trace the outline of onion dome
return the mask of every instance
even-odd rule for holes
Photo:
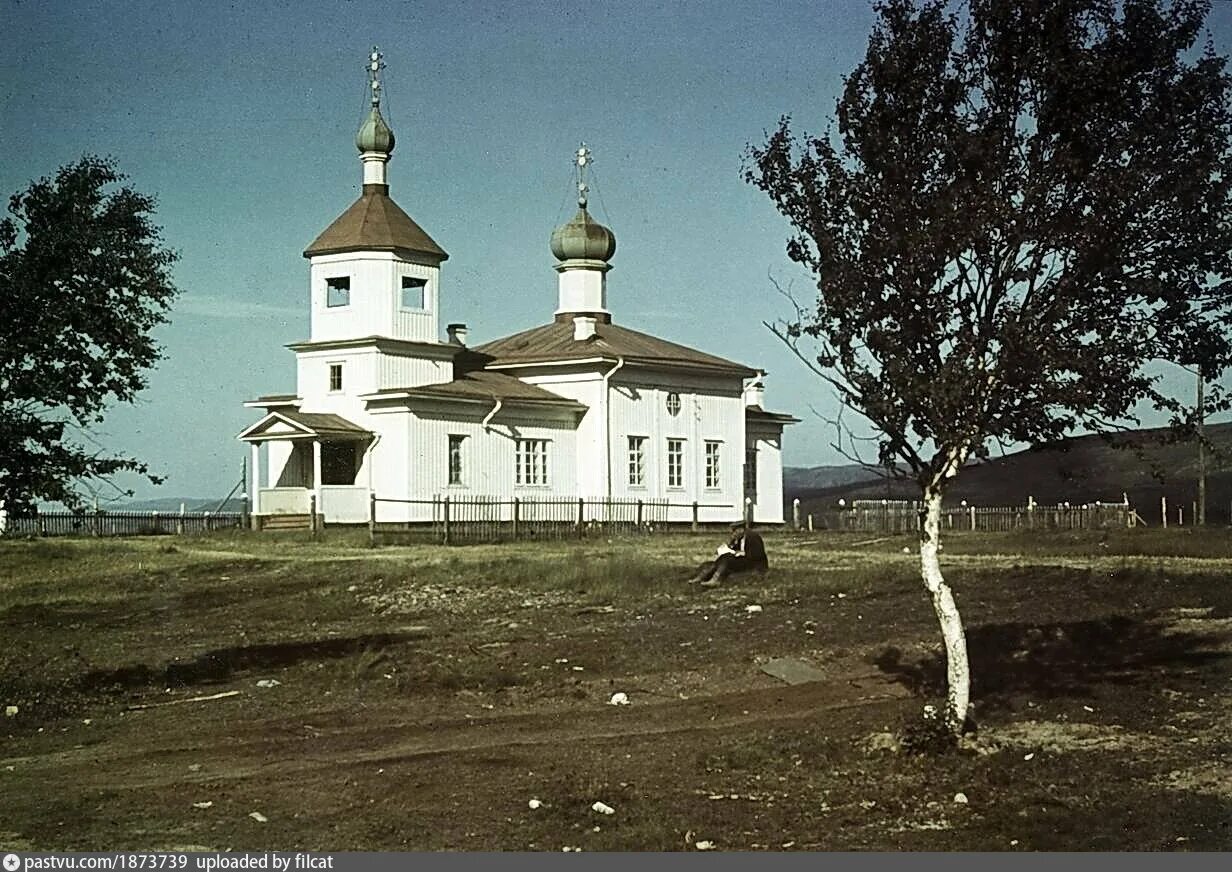
[[[378,107],[374,104],[369,114],[361,125],[356,135],[355,143],[361,153],[372,152],[391,153],[395,145],[395,136],[390,128],[383,118]]]
[[[608,261],[614,254],[616,247],[615,237],[611,230],[592,219],[584,204],[571,220],[555,229],[551,236],[550,245],[553,255],[560,261],[579,259],[587,260]]]

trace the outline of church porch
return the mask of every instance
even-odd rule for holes
[[[304,413],[294,410],[279,410],[271,412],[238,436],[251,448],[252,512],[255,527],[268,526],[268,519],[298,517],[319,523],[362,523],[368,520],[371,486],[363,472],[365,456],[374,441],[373,434],[337,415]],[[261,462],[263,445],[266,463]]]

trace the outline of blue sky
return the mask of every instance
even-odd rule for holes
[[[593,209],[619,239],[609,284],[609,303],[619,323],[768,369],[768,404],[805,419],[785,436],[785,458],[793,466],[844,461],[829,447],[833,433],[809,409],[832,412],[831,397],[760,323],[787,313],[767,274],[806,290],[810,282],[783,254],[787,228],[764,196],[740,179],[741,152],[786,112],[811,131],[824,129],[844,74],[860,59],[873,15],[866,0],[758,3],[718,2],[497,3],[479,2],[120,2],[0,0],[0,193],[6,194],[88,151],[113,156],[138,189],[155,195],[166,242],[182,254],[174,276],[183,293],[160,337],[168,353],[136,407],[115,409],[97,435],[103,445],[145,458],[169,480],[160,490],[131,481],[141,495],[223,495],[237,478],[245,452],[234,436],[255,418],[244,399],[294,389],[294,358],[284,345],[307,337],[307,264],[301,250],[357,197],[362,174],[352,138],[365,109],[365,58],[374,42],[386,53],[386,116],[398,137],[390,172],[391,195],[452,255],[442,270],[442,322],[466,321],[473,345],[550,320],[557,281],[547,243],[552,228],[571,213],[570,159],[580,139],[596,154]],[[1220,51],[1232,48],[1232,3],[1218,2],[1210,23]]]

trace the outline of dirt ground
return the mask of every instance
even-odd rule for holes
[[[1229,850],[1232,838],[1232,534],[1119,530],[1113,534],[951,537],[942,560],[968,628],[978,729],[957,751],[923,749],[922,707],[940,702],[943,671],[936,628],[907,539],[770,534],[771,572],[704,592],[682,582],[715,543],[702,536],[472,547],[363,547],[362,537],[339,534],[314,543],[292,534],[0,544],[0,849],[168,849],[465,850]],[[800,658],[818,670],[817,681],[789,686],[760,670],[770,659]]]

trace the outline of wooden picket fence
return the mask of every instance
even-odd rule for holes
[[[658,499],[575,498],[569,497],[513,498],[479,496],[459,497],[438,497],[432,500],[406,500],[374,497],[371,501],[369,528],[370,540],[373,545],[417,540],[453,544],[525,540],[553,540],[599,536],[647,534],[667,529],[670,509],[690,510],[691,522],[686,522],[694,531],[701,528],[699,517],[702,509],[734,509],[729,505],[705,504],[675,504]],[[380,505],[419,507],[420,521],[389,521],[380,519]]]
[[[197,534],[218,530],[244,527],[247,516],[239,512],[205,512],[161,513],[157,511],[106,511],[88,512],[46,511],[25,515],[8,515],[0,527],[0,535],[7,537],[113,537],[120,536]]]
[[[1041,505],[1033,503],[1023,506],[947,506],[942,510],[941,523],[943,531],[1004,532],[1019,530],[1082,530],[1132,526],[1137,515],[1127,503],[1095,502],[1081,505]],[[920,502],[901,500],[857,500],[850,504],[808,516],[808,527],[858,532],[897,534],[916,533],[920,527]],[[797,527],[805,527],[805,520],[796,513],[795,522]]]

